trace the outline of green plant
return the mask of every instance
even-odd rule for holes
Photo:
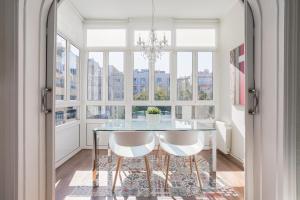
[[[148,114],[160,114],[161,112],[161,110],[159,108],[155,107],[148,107],[147,111],[145,112]]]

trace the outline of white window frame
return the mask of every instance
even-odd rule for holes
[[[64,113],[65,123],[62,124],[55,127],[58,127],[66,125],[75,121],[80,121],[81,115],[81,99],[82,101],[81,94],[81,90],[82,92],[81,85],[82,81],[81,66],[85,66],[86,65],[82,65],[82,57],[84,54],[84,52],[76,42],[72,41],[69,37],[62,33],[62,32],[58,31],[57,34],[65,40],[66,40],[66,58],[65,79],[65,93],[64,100],[56,100],[55,103],[55,112],[60,110],[64,110],[65,114]],[[70,77],[69,72],[69,55],[70,45],[72,45],[78,49],[79,51],[79,58],[78,77],[78,81],[77,94],[78,92],[77,100],[70,100],[70,94],[69,81]],[[66,118],[66,112],[65,112],[67,107],[77,107],[77,115],[78,119],[70,121],[69,122]]]
[[[84,34],[85,60],[84,65],[87,69],[87,60],[89,52],[104,52],[104,69],[102,89],[102,96],[101,101],[88,101],[86,93],[85,96],[85,110],[89,105],[110,106],[125,106],[125,119],[132,119],[132,106],[171,106],[171,118],[175,120],[175,106],[192,106],[211,105],[215,106],[215,113],[216,111],[216,99],[218,98],[216,90],[216,53],[218,46],[218,20],[168,20],[158,25],[156,30],[171,31],[171,44],[163,51],[170,52],[170,100],[166,101],[158,101],[154,100],[154,76],[155,66],[150,64],[149,67],[149,101],[133,101],[133,72],[134,52],[137,52],[141,50],[134,44],[134,31],[149,30],[149,25],[143,20],[100,20],[102,21],[87,20],[84,26]],[[176,63],[177,61],[176,54],[181,51],[192,52],[193,56],[193,100],[189,101],[177,101],[177,78],[176,73],[177,68]],[[118,52],[123,50],[124,54],[124,85],[124,101],[108,101],[108,83],[107,79],[108,75],[108,52]],[[216,47],[176,47],[176,28],[177,29],[185,28],[207,28],[216,30]],[[198,66],[197,63],[197,52],[213,52],[213,58],[212,65],[213,69],[213,100],[198,100],[197,77]],[[126,33],[127,43],[126,47],[86,47],[86,31],[91,28],[104,29],[126,29]],[[99,123],[106,120],[104,119],[88,119],[84,116],[86,123]],[[87,91],[87,70],[84,70],[83,78],[85,94]]]

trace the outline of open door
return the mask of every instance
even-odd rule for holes
[[[253,167],[254,167],[253,163],[254,145],[254,116],[258,111],[257,107],[258,103],[258,96],[256,88],[255,90],[254,71],[254,23],[253,14],[249,2],[245,1],[245,60],[246,65],[245,74],[245,86],[247,91],[245,101],[246,99],[245,106],[245,131],[246,129],[245,136],[245,199],[249,200],[256,199],[253,193],[254,179]]]
[[[47,23],[47,59],[46,82],[46,87],[43,91],[43,98],[42,109],[46,115],[46,169],[46,174],[47,178],[46,181],[46,189],[47,187],[46,196],[47,200],[55,200],[55,164],[55,153],[54,149],[55,141],[55,105],[54,107],[55,99],[55,81],[53,80],[55,76],[56,62],[56,18],[57,4],[56,0],[54,0],[49,11]]]

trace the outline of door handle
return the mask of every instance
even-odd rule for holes
[[[52,110],[47,108],[48,102],[47,103],[48,95],[48,94],[52,92],[52,89],[48,88],[43,88],[41,92],[42,95],[40,96],[42,96],[41,101],[41,111],[46,114],[51,113],[52,111]]]
[[[259,96],[258,91],[254,88],[249,88],[248,91],[249,95],[251,95],[253,99],[253,103],[252,108],[249,109],[248,112],[250,115],[256,115],[258,112],[259,100]]]

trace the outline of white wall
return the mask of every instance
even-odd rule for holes
[[[230,93],[230,51],[235,48],[242,44],[245,40],[244,31],[245,27],[244,18],[244,5],[238,1],[227,14],[220,19],[220,26],[219,59],[218,67],[219,86],[219,116],[217,116],[217,119],[224,121],[228,123],[232,126],[232,139],[231,154],[242,161],[244,161],[244,157],[245,135],[245,120],[244,107],[232,105]]]
[[[63,1],[59,6],[57,12],[57,27],[58,33],[62,33],[62,34],[73,42],[77,45],[82,48],[83,46],[83,20],[81,16],[80,16],[78,12],[70,2],[71,1]]]

